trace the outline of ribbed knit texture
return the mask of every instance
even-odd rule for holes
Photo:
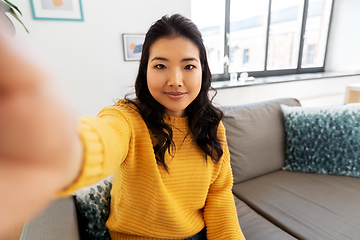
[[[206,225],[208,240],[214,240],[225,239],[230,240],[245,239],[240,229],[231,189],[233,180],[225,137],[224,126],[220,124],[218,134],[223,143],[224,154],[219,163],[214,164],[209,157],[206,162],[204,153],[192,139],[187,118],[177,118],[165,116],[164,120],[172,126],[175,148],[171,157],[167,152],[164,158],[169,169],[169,173],[156,161],[152,147],[156,140],[149,131],[140,114],[122,100],[115,105],[105,108],[99,113],[98,117],[88,117],[82,118],[80,131],[85,147],[84,169],[78,180],[64,192],[68,193],[84,186],[100,180],[113,172],[113,186],[111,192],[111,206],[110,215],[107,225],[113,240],[136,240],[183,239],[194,235]]]

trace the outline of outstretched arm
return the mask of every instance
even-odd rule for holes
[[[82,144],[77,133],[75,114],[60,94],[54,82],[41,64],[25,49],[0,31],[0,190],[1,194],[0,201],[0,239],[12,228],[22,222],[25,217],[33,215],[44,207],[53,197],[55,193],[72,183],[80,173],[82,162]]]

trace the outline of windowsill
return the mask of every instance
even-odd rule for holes
[[[290,75],[278,76],[255,78],[251,80],[247,80],[243,83],[239,81],[235,82],[225,81],[217,81],[211,83],[212,88],[217,89],[222,89],[238,87],[244,87],[258,85],[269,84],[282,83],[296,81],[312,80],[329,78],[342,77],[360,75],[360,72],[345,73],[337,72],[324,72],[320,73],[298,74]]]

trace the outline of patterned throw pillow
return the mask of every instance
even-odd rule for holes
[[[106,226],[106,222],[109,216],[110,212],[110,192],[112,185],[112,175],[96,184],[89,187],[84,188],[75,193],[75,201],[78,209],[83,219],[85,219],[85,231],[89,239],[94,240],[111,240],[108,230]]]
[[[283,111],[286,135],[286,160],[285,169],[290,171],[307,172],[360,177],[360,104],[355,104],[339,105],[327,107],[292,107],[281,105]]]

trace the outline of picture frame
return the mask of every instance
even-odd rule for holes
[[[31,4],[33,19],[40,20],[53,20],[74,21],[84,21],[83,13],[82,8],[82,4],[81,0],[30,0]]]
[[[142,47],[145,39],[145,34],[123,34],[123,41],[124,53],[124,57],[125,61],[136,61],[140,60],[142,51]]]

